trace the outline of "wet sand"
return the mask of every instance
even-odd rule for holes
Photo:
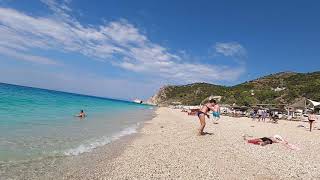
[[[82,175],[86,173],[90,173],[94,171],[97,164],[104,162],[109,162],[113,159],[121,154],[130,142],[132,142],[135,138],[139,137],[139,134],[132,135],[126,136],[118,140],[99,148],[95,149],[91,152],[82,154],[77,156],[69,156],[53,157],[31,160],[33,161],[20,162],[16,162],[9,165],[7,164],[0,164],[0,180],[23,179],[27,180],[32,179],[42,180],[47,179],[86,179],[88,174],[86,174],[86,178]]]

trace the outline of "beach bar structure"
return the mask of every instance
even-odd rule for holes
[[[320,104],[320,102],[315,101],[305,98],[301,98],[301,99],[292,104],[287,107],[288,119],[296,119],[303,120],[304,118],[304,114],[306,114],[311,111],[315,111],[318,115],[319,114]]]
[[[233,109],[232,116],[235,117],[242,117],[247,116],[247,112],[250,108],[246,106],[232,106],[232,111]]]
[[[286,109],[284,108],[288,105],[286,104],[270,104],[264,103],[266,104],[258,104],[254,107],[259,108],[265,108],[269,109],[273,108],[282,109]]]
[[[312,110],[313,110],[318,114],[320,114],[320,102],[317,102],[309,99],[307,100],[311,103],[309,104],[312,104]]]

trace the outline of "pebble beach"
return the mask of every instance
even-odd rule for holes
[[[129,140],[121,152],[116,156],[112,158],[101,155],[91,168],[66,174],[62,178],[67,179],[177,179],[320,179],[320,163],[318,154],[320,151],[320,130],[315,130],[309,133],[307,122],[279,121],[278,124],[258,122],[248,118],[237,118],[224,116],[220,119],[219,124],[215,124],[210,120],[207,119],[207,124],[205,131],[211,134],[203,136],[197,136],[198,120],[196,116],[189,116],[177,110],[166,108],[158,108],[156,111],[157,116],[152,120],[147,122],[136,137]],[[287,148],[281,144],[273,144],[262,147],[257,145],[248,144],[243,138],[244,133],[251,137],[258,137],[271,136],[275,134],[279,134],[291,143],[299,147],[301,150],[292,150]],[[297,127],[301,125],[306,127]]]

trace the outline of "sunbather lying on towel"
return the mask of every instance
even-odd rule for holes
[[[293,150],[298,150],[300,149],[296,146],[287,142],[286,140],[279,135],[275,135],[272,137],[266,137],[250,139],[247,139],[247,135],[242,136],[244,137],[244,138],[247,142],[252,144],[264,146],[270,144],[276,143],[280,143]]]

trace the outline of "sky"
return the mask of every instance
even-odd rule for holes
[[[318,71],[320,66],[320,10],[320,1],[309,1],[281,0],[260,1],[248,0],[243,1],[229,0],[218,1],[210,0],[187,1],[181,0],[139,0],[135,1],[113,0],[104,1],[96,0],[30,0],[26,1],[12,0],[0,0],[0,82],[113,98],[130,100],[136,98],[146,99],[151,96],[161,87],[165,85],[179,85],[197,82],[204,82],[230,86],[273,73],[284,71],[309,72]]]

